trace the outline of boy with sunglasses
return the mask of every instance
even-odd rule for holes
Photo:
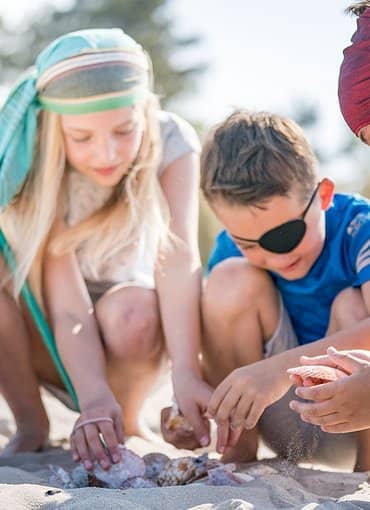
[[[258,433],[276,453],[293,461],[314,459],[337,466],[355,464],[355,470],[370,470],[370,435],[368,430],[346,435],[332,435],[305,421],[288,407],[293,395],[287,369],[299,364],[300,355],[322,355],[329,346],[345,349],[370,348],[370,203],[361,197],[334,193],[334,183],[326,177],[319,181],[314,155],[300,128],[292,121],[267,113],[250,113],[241,111],[233,114],[213,130],[205,144],[202,156],[201,187],[213,210],[226,229],[219,235],[209,262],[210,273],[203,297],[204,338],[203,347],[203,367],[206,380],[216,388],[208,406],[208,415],[215,418],[218,426],[217,448],[225,460],[252,460],[256,456]]]

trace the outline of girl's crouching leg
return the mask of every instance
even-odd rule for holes
[[[0,293],[0,347],[1,351],[0,364],[0,389],[12,412],[16,423],[17,431],[2,452],[3,456],[25,451],[37,451],[45,445],[48,439],[49,427],[48,418],[42,402],[35,369],[31,363],[32,356],[30,346],[30,335],[20,308],[4,289]]]
[[[139,423],[139,414],[145,399],[155,387],[161,373],[165,367],[165,351],[156,292],[138,287],[126,287],[104,296],[96,303],[96,316],[101,330],[106,352],[108,377],[111,386],[118,401],[122,407],[125,431],[129,435],[142,435],[142,427]]]

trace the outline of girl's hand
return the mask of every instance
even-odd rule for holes
[[[251,429],[255,427],[265,408],[275,402],[285,394],[291,384],[285,370],[279,367],[272,358],[267,360],[263,360],[234,370],[221,382],[214,392],[208,406],[208,414],[215,419],[218,426],[217,452],[223,453],[225,447],[236,443],[243,429]]]
[[[337,381],[319,385],[314,387],[301,387],[296,389],[297,396],[314,402],[307,402],[291,401],[290,407],[301,415],[301,419],[306,422],[321,426],[322,431],[338,433],[362,430],[370,427],[370,405],[367,404],[370,387],[370,352],[362,350],[338,351],[332,347],[328,349],[328,364],[339,367],[352,375]],[[316,358],[311,358],[316,362]]]
[[[105,392],[104,394],[98,395],[92,400],[84,404],[81,410],[81,414],[77,421],[72,432],[70,440],[73,459],[77,462],[82,461],[87,470],[92,469],[94,460],[98,461],[103,469],[108,469],[112,463],[118,463],[121,459],[121,455],[117,444],[123,443],[124,439],[122,416],[122,410],[111,392]]]
[[[176,401],[181,412],[186,420],[193,429],[193,432],[179,430],[169,431],[165,425],[169,411],[163,410],[162,415],[162,432],[164,439],[178,448],[194,449],[198,447],[203,447],[208,445],[210,441],[210,431],[209,420],[204,417],[205,412],[212,393],[212,388],[198,376],[190,371],[182,371],[178,370],[173,373],[173,384]]]

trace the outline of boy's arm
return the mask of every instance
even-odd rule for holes
[[[208,414],[215,418],[218,424],[218,449],[222,454],[222,449],[228,445],[229,429],[230,422],[234,429],[238,429],[240,434],[243,428],[251,429],[255,427],[264,410],[283,396],[292,384],[287,373],[287,369],[299,365],[301,355],[310,356],[325,354],[328,347],[333,346],[339,350],[346,349],[370,349],[370,318],[366,318],[352,327],[311,343],[297,347],[250,365],[236,369],[227,376],[214,391],[208,407]]]

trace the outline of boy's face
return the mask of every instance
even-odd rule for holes
[[[334,183],[328,179],[323,179],[304,218],[306,225],[306,231],[302,239],[296,247],[287,253],[275,253],[262,247],[257,243],[239,240],[235,237],[255,240],[260,239],[263,234],[287,222],[302,218],[302,214],[306,208],[309,200],[303,201],[298,192],[292,191],[288,197],[274,196],[263,204],[263,209],[254,206],[230,205],[221,199],[213,201],[212,208],[251,265],[277,273],[282,277],[288,280],[294,280],[304,277],[309,271],[321,252],[325,239],[325,211],[331,203],[334,191]]]

